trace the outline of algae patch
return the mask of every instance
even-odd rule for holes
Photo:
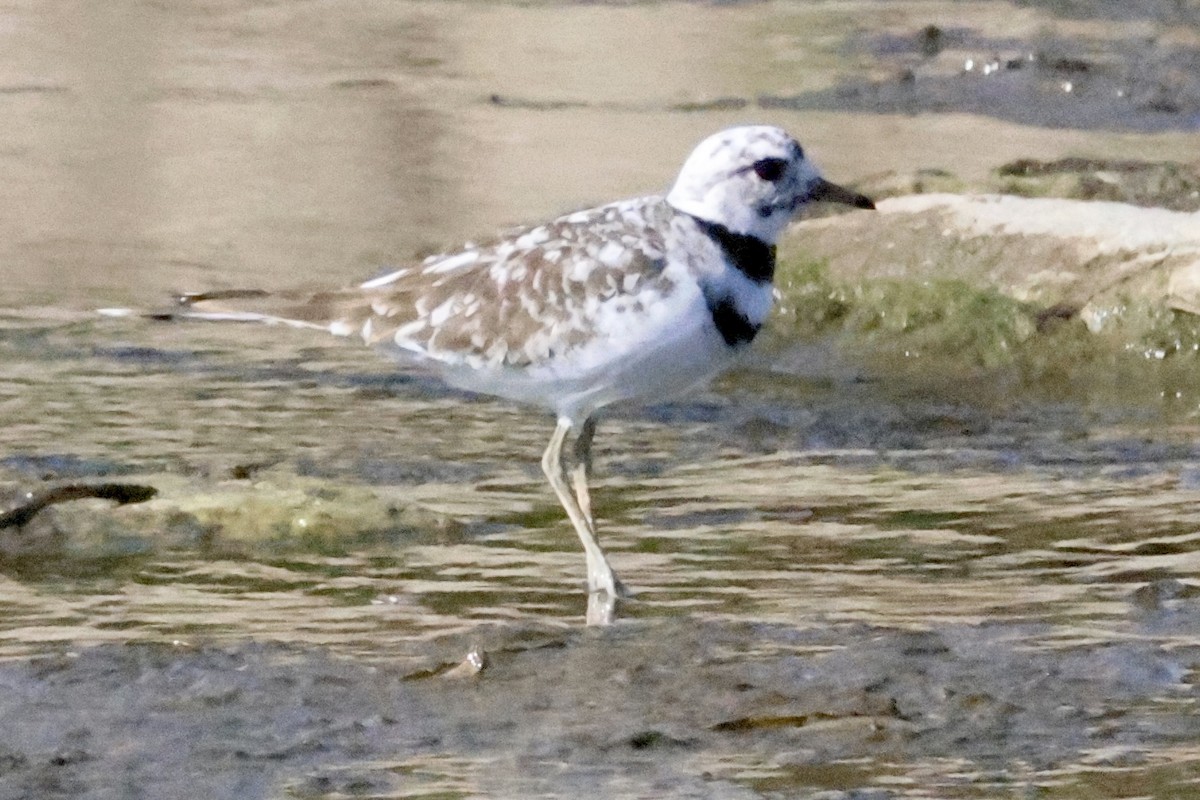
[[[1200,164],[1186,164],[1170,161],[1153,162],[1127,159],[1101,159],[1078,157],[1067,157],[1051,161],[1023,158],[1002,165],[996,169],[995,189],[1003,193],[1031,197],[1052,197],[1119,202],[1146,207],[1156,207],[1182,211],[1200,211]]]
[[[42,511],[31,523],[0,538],[0,563],[47,570],[60,569],[78,572],[83,564],[117,558],[144,557],[171,551],[199,550],[210,555],[235,556],[304,552],[335,555],[375,544],[391,547],[400,542],[447,542],[461,537],[462,525],[449,515],[435,511],[403,493],[404,488],[386,489],[302,477],[282,468],[274,468],[264,480],[203,482],[164,472],[139,476],[157,496],[135,506],[108,507],[95,501],[67,504]]]
[[[206,531],[212,548],[257,551],[265,548],[334,553],[377,541],[390,542],[396,539],[419,539],[431,532],[436,539],[452,534],[457,525],[453,520],[402,498],[377,489],[297,476],[284,469],[274,469],[267,479],[253,482],[230,481],[204,487],[202,491],[182,487],[178,494],[168,495],[158,514],[161,523]]]
[[[834,335],[844,349],[868,349],[886,357],[948,357],[973,366],[996,366],[1012,362],[1014,350],[1039,332],[1039,309],[987,288],[980,288],[958,279],[873,278],[852,282],[838,282],[831,278],[826,262],[809,261],[784,265],[777,284],[780,295],[779,310],[774,333],[788,339],[809,339]]]
[[[1192,380],[1200,361],[1200,316],[1143,299],[1127,298],[1099,306],[1043,305],[1021,301],[990,286],[979,286],[957,278],[859,276],[841,281],[833,276],[826,261],[808,260],[780,264],[778,311],[765,342],[767,354],[777,354],[791,347],[820,341],[831,347],[842,362],[860,367],[879,379],[905,378],[932,388],[978,377],[993,391],[1017,390],[1045,398],[1072,399],[1123,406],[1163,407],[1189,414],[1200,413],[1200,394]]]

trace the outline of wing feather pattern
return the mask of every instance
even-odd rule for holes
[[[417,357],[456,366],[528,368],[563,355],[591,340],[598,315],[638,310],[647,292],[669,294],[672,280],[665,274],[667,234],[673,212],[658,196],[616,203],[571,214],[540,226],[521,229],[486,244],[428,258],[418,267],[399,269],[353,288],[315,293],[269,293],[256,290],[199,293],[179,296],[176,307],[151,315],[158,317],[257,322],[323,330],[345,336],[361,336],[368,344],[400,350]]]

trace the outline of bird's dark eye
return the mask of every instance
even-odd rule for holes
[[[787,160],[779,158],[766,158],[755,161],[752,167],[755,173],[760,179],[771,182],[778,181],[785,174],[787,166]]]

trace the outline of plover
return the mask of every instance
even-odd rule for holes
[[[184,294],[167,316],[286,324],[357,337],[399,359],[430,364],[451,386],[549,409],[558,421],[542,459],[542,468],[581,542],[586,556],[589,624],[610,623],[623,588],[598,543],[587,482],[598,410],[625,401],[655,402],[703,383],[722,370],[757,336],[772,306],[776,239],[806,202],[828,201],[873,209],[871,200],[823,179],[795,139],[776,126],[746,126],[721,131],[702,141],[691,153],[667,195],[629,199],[565,215],[544,224],[520,229],[493,241],[430,257],[418,266],[399,269],[355,287],[301,298],[282,297],[284,306],[270,311],[213,307],[225,300],[262,301],[266,292]]]

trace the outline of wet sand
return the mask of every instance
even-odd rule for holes
[[[430,648],[449,660],[484,642],[490,663],[480,677],[462,680],[435,673],[445,665],[431,657],[423,669],[332,657],[318,649],[268,644],[106,646],[0,666],[0,710],[8,718],[38,709],[22,726],[24,743],[3,745],[4,796],[241,797],[253,796],[488,797],[572,796],[599,790],[611,797],[904,796],[988,797],[1015,791],[1062,796],[1108,796],[1133,771],[1144,773],[1137,786],[1185,786],[1197,778],[1190,754],[1195,746],[1193,695],[1179,680],[1196,667],[1200,649],[1151,647],[1136,634],[1150,630],[1195,638],[1195,608],[1190,600],[1186,608],[1144,613],[1127,642],[1037,650],[1041,625],[982,625],[912,633],[861,626],[800,627],[677,620],[565,631],[508,624],[445,639]]]
[[[0,476],[6,505],[55,482],[125,481],[159,490],[149,503],[72,502],[48,509],[26,530],[0,532],[0,797],[725,797],[916,798],[1188,796],[1200,777],[1196,730],[1198,413],[1186,353],[1140,366],[1094,354],[1088,381],[1037,352],[967,375],[891,363],[886,323],[841,348],[781,323],[745,367],[701,395],[648,409],[615,411],[601,426],[596,499],[606,548],[636,595],[611,629],[582,628],[582,557],[536,466],[551,425],[542,415],[450,391],[359,349],[286,331],[165,326],[94,318],[96,305],[152,305],[172,289],[339,284],[503,226],[666,185],[692,143],[719,126],[760,119],[795,130],[831,178],[896,194],[924,185],[956,191],[1034,188],[1000,169],[1019,160],[1091,159],[1091,186],[1115,172],[1095,165],[1147,161],[1116,198],[1189,210],[1200,135],[1197,9],[1190,3],[543,4],[443,3],[254,4],[234,0],[191,6],[14,3],[5,9],[0,92],[10,123],[0,133],[0,276],[6,291],[0,322]],[[487,656],[482,673],[458,667],[475,647]],[[880,306],[880,312],[933,314],[928,305]]]

